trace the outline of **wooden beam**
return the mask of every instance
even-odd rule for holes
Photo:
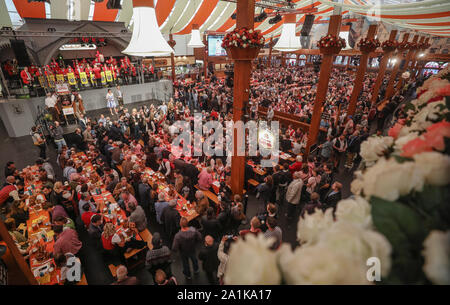
[[[5,242],[13,258],[19,269],[20,270],[16,270],[23,275],[27,282],[31,285],[39,285],[36,279],[32,273],[29,265],[27,264],[22,255],[19,251],[15,243],[7,229],[2,219],[0,217],[0,235],[1,239]]]
[[[402,57],[402,56],[401,52],[399,52],[397,57],[398,57],[396,62],[394,64],[388,83],[384,99],[388,99],[393,95],[394,87],[394,82],[397,76]],[[407,42],[409,37],[409,33],[405,33],[403,37],[403,41],[401,42]]]
[[[244,113],[245,105],[248,101],[250,88],[250,79],[252,67],[252,59],[245,59],[245,60],[233,58],[234,62],[234,76],[233,99],[233,121],[235,122],[242,121]],[[239,156],[237,155],[239,145],[245,145],[245,139],[241,139],[240,143],[238,143],[238,133],[235,127],[233,136],[234,134],[233,142],[234,146],[233,151],[231,171],[231,187],[233,194],[243,195],[245,164],[245,156]],[[241,28],[254,29],[254,20],[255,0],[237,0],[236,9],[237,18],[236,21],[236,28]]]
[[[272,56],[273,44],[274,46],[273,41],[273,37],[270,38],[269,47],[268,63],[268,66],[270,69],[272,61]]]
[[[176,81],[175,64],[175,58],[174,53],[175,52],[171,53],[171,67],[172,71],[171,72],[172,78],[172,82],[174,82]],[[168,43],[173,49],[176,44],[176,42],[174,41],[172,33],[169,34],[169,39]]]
[[[401,89],[403,85],[404,79],[401,77],[404,71],[408,69],[409,65],[409,63],[415,52],[415,50],[409,50],[406,56],[405,63],[399,73],[400,77],[396,87],[396,91],[402,90]],[[412,42],[415,43],[416,43],[419,37],[419,36],[417,33],[413,38]]]
[[[369,52],[362,52],[359,65],[354,83],[353,89],[348,108],[347,112],[347,116],[353,116],[355,112],[358,98],[360,94],[366,70],[367,70],[367,65],[369,56]],[[370,25],[368,30],[367,39],[372,39],[375,37],[377,30],[377,25],[375,24]]]
[[[372,92],[371,103],[372,104],[376,103],[379,92],[380,89],[382,84],[385,77],[385,74],[388,62],[392,53],[392,51],[386,51],[384,53],[380,63],[376,81]],[[392,30],[391,32],[388,40],[393,41],[395,40],[397,34],[397,30]]]
[[[323,54],[318,83],[316,91],[316,96],[314,104],[313,113],[311,121],[311,124],[308,136],[307,146],[305,151],[305,155],[306,159],[309,154],[311,146],[316,143],[317,138],[319,130],[320,120],[322,112],[322,107],[328,91],[328,85],[331,71],[333,64],[333,54]],[[341,15],[331,15],[328,30],[329,35],[339,36],[340,29],[342,17]]]

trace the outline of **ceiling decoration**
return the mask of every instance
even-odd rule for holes
[[[450,0],[430,0],[409,2],[411,0],[385,0],[384,3],[393,3],[380,5],[378,0],[345,0],[340,3],[324,0],[292,0],[293,8],[298,10],[313,7],[318,10],[312,14],[316,15],[316,21],[325,22],[332,13],[335,7],[340,7],[343,15],[351,13],[405,29],[431,35],[450,36]],[[229,31],[235,28],[236,20],[232,18],[236,8],[236,4],[229,0],[158,0],[155,7],[157,22],[163,34],[173,33],[178,35],[189,34],[193,24],[198,24],[201,33],[208,31],[216,31],[220,32]],[[94,3],[92,21],[120,21],[129,24],[132,16],[132,0],[122,0],[122,9],[107,9],[108,0]],[[91,2],[87,0],[50,0],[50,12],[47,16],[58,19],[67,18],[69,6],[71,1],[75,3],[75,7],[81,7],[81,19],[86,19],[88,7]],[[44,2],[28,2],[28,0],[0,0],[2,2],[13,2],[17,13],[23,18],[46,18],[46,11]],[[273,9],[265,8],[265,12],[270,15],[266,19],[255,23],[255,28],[259,29],[265,36],[276,37],[280,35],[284,18],[280,21],[274,24],[269,23],[271,13],[276,13]],[[297,14],[296,21],[296,32],[300,31],[305,14]],[[258,6],[255,10],[255,15],[261,14],[262,9]],[[12,22],[8,21],[1,22],[7,24]]]

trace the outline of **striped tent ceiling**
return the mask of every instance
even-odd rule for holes
[[[388,24],[423,33],[440,36],[450,36],[450,0],[426,0],[422,1],[406,0],[342,0],[336,2],[325,0],[293,0],[296,10],[313,6],[317,9],[315,21],[326,21],[333,12],[334,7],[341,7],[342,14],[348,17],[350,13],[367,17],[371,16],[373,20],[382,21]],[[163,34],[171,33],[181,35],[190,33],[192,23],[200,25],[200,31],[216,31],[220,32],[233,30],[237,21],[230,17],[235,13],[236,3],[220,0],[154,0],[158,24]],[[122,0],[122,9],[107,9],[106,5],[108,1],[96,2],[89,0],[52,0],[48,3],[40,2],[27,2],[30,0],[0,0],[0,7],[2,11],[6,8],[14,25],[13,17],[14,13],[22,18],[45,18],[79,20],[108,21],[120,21],[132,25],[132,0]],[[283,21],[273,24],[269,24],[269,18],[254,25],[258,29],[267,37],[280,35]],[[297,14],[297,30],[299,32],[305,18],[305,14]],[[261,8],[255,8],[255,15],[261,13]]]

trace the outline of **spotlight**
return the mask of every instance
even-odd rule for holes
[[[231,16],[231,19],[234,20],[237,18],[236,12],[235,14],[234,12]]]
[[[278,12],[273,18],[269,19],[269,24],[275,24],[281,21],[282,19],[281,15]]]
[[[47,31],[50,32],[56,32],[56,29],[54,28],[48,28]]]
[[[128,33],[128,30],[127,29],[123,29],[122,28],[121,33]]]
[[[267,18],[267,14],[264,9],[263,9],[261,13],[257,16],[254,19],[255,22],[262,22]]]
[[[426,55],[423,53],[420,53],[418,56],[418,57],[422,57]]]

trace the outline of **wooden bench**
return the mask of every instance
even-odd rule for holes
[[[202,191],[207,198],[211,200],[217,205],[219,204],[219,201],[217,195],[216,195],[210,191],[206,190],[201,190],[198,185],[195,185],[195,188],[198,190]]]
[[[140,264],[145,260],[145,256],[143,255],[143,251],[147,248],[151,249],[152,247],[151,241],[152,239],[152,234],[147,230],[149,229],[145,229],[144,231],[139,232],[139,237],[140,235],[141,239],[147,243],[147,246],[140,249],[132,249],[131,251],[124,253],[124,257],[126,261],[128,269],[131,269]],[[135,256],[140,256],[137,260],[131,263],[128,261]]]
[[[260,183],[257,181],[253,179],[249,179],[248,182],[248,184],[253,186],[254,187],[258,186]]]
[[[109,264],[109,266],[108,267],[110,271],[112,276],[115,278],[117,277],[117,266],[113,265],[114,264]]]
[[[146,228],[146,229],[140,232],[139,234],[143,240],[147,242],[147,245],[149,249],[152,249],[153,245],[152,244],[152,235],[150,231]]]

